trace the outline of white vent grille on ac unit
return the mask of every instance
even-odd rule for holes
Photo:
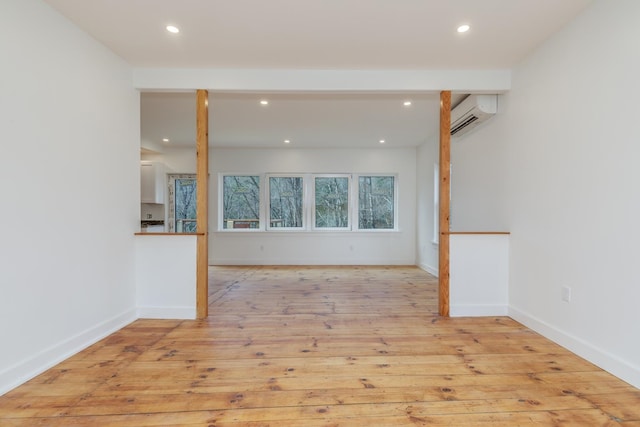
[[[495,115],[497,111],[497,95],[469,95],[451,111],[451,125],[450,132],[451,136],[459,137],[469,132],[482,123]]]

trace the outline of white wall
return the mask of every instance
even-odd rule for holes
[[[167,147],[159,147],[163,151],[152,154],[141,154],[141,160],[157,161],[165,164],[168,168],[168,172],[173,173],[196,173],[196,156],[195,143],[194,146],[189,148]]]
[[[450,227],[451,231],[507,231],[508,224],[505,194],[505,188],[508,182],[504,178],[504,166],[506,162],[506,151],[503,147],[508,136],[504,134],[501,127],[494,125],[504,113],[504,95],[499,95],[498,114],[482,124],[471,133],[452,139],[451,148],[451,204]]]
[[[417,182],[416,187],[417,191],[416,195],[417,203],[417,264],[423,269],[437,276],[439,267],[437,238],[434,234],[434,218],[435,214],[434,207],[434,165],[439,163],[439,141],[435,138],[431,138],[428,142],[417,148]]]
[[[501,234],[482,235],[478,234],[458,234],[450,236],[450,313],[452,317],[469,316],[504,316],[508,314],[509,241],[509,235]]]
[[[640,129],[636,126],[640,68],[640,57],[638,53],[640,2],[633,0],[599,0],[530,56],[514,71],[512,92],[503,98],[503,114],[469,139],[467,161],[461,163],[462,147],[454,152],[454,217],[463,218],[460,211],[474,209],[478,216],[463,221],[476,227],[497,227],[503,225],[510,231],[510,313],[513,317],[640,388],[640,273],[637,268],[640,208],[640,143]],[[482,192],[502,181],[504,195],[492,194],[484,201],[472,196],[474,191]],[[570,303],[562,301],[561,293],[563,285],[573,289]],[[455,173],[464,168],[465,180]]]
[[[0,4],[0,94],[0,127],[3,139],[0,160],[0,178],[3,183],[0,249],[0,394],[135,318],[134,232],[139,221],[139,97],[132,87],[130,67],[39,0],[3,0]]]
[[[397,149],[261,149],[227,149],[217,148],[210,151],[210,224],[209,255],[211,264],[365,264],[415,264],[415,230],[416,152],[415,148]],[[219,172],[236,173],[276,173],[280,172],[303,173],[398,173],[398,214],[399,231],[369,232],[222,232],[218,231],[218,176]]]

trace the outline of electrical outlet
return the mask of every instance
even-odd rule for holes
[[[566,302],[570,302],[571,300],[571,288],[567,286],[563,286],[562,289],[562,300]]]

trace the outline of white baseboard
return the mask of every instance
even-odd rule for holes
[[[423,263],[419,263],[418,266],[418,267],[436,277],[438,277],[438,269]]]
[[[571,335],[515,307],[509,306],[509,313],[510,317],[542,335],[601,368],[637,388],[640,388],[640,367],[633,364],[607,352],[577,337]]]
[[[79,352],[125,326],[136,320],[136,315],[135,310],[128,310],[128,311],[116,316],[90,328],[62,342],[43,350],[22,362],[6,369],[0,373],[0,396],[7,392],[31,379],[73,355]]]
[[[476,317],[499,316],[507,316],[509,312],[508,306],[504,305],[450,305],[450,317]]]
[[[368,259],[367,260],[353,259],[346,260],[341,258],[329,258],[320,260],[316,258],[312,259],[305,259],[291,260],[293,259],[281,260],[249,259],[245,258],[240,259],[228,258],[222,259],[208,259],[208,264],[213,266],[238,265],[247,265],[251,266],[255,265],[276,266],[289,265],[312,266],[316,265],[319,266],[347,266],[351,265],[358,266],[366,265],[377,266],[389,266],[394,265],[401,266],[414,265],[414,263],[403,260],[383,259],[374,260]]]
[[[148,306],[144,307],[139,306],[137,310],[138,318],[147,319],[175,319],[192,320],[196,319],[196,307],[191,307],[187,306],[183,307],[152,307]]]

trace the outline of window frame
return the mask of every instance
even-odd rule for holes
[[[186,173],[167,173],[167,196],[168,202],[166,219],[165,224],[166,222],[168,232],[173,233],[178,233],[185,232],[182,230],[178,230],[177,224],[176,213],[177,208],[175,199],[178,189],[177,191],[176,181],[184,179],[188,180],[192,180],[195,182],[195,186],[197,189],[197,180],[196,174]],[[195,222],[197,227],[197,218],[188,218],[187,221],[191,222]],[[197,196],[194,195],[195,209],[197,213]]]
[[[324,233],[339,232],[374,233],[399,232],[399,174],[378,172],[374,173],[240,173],[218,172],[218,193],[217,197],[218,209],[218,220],[217,228],[219,232],[290,232]],[[259,225],[255,228],[225,228],[224,211],[224,185],[225,177],[258,177],[258,183],[259,207],[258,205]],[[393,177],[393,206],[394,224],[393,228],[360,228],[359,221],[359,213],[360,177]],[[270,179],[279,177],[293,177],[302,179],[302,227],[275,227],[271,225]],[[346,178],[348,187],[347,192],[347,227],[316,227],[316,178]]]
[[[264,174],[258,173],[232,173],[225,172],[219,173],[218,180],[218,230],[224,232],[233,232],[248,233],[265,231],[265,215],[263,207],[264,203]],[[258,177],[258,227],[254,228],[225,228],[224,207],[224,178],[229,176],[234,177]]]
[[[265,212],[265,231],[308,231],[308,210],[309,201],[307,198],[307,187],[308,180],[307,175],[303,174],[289,173],[269,173],[265,175],[265,205],[262,210]],[[302,210],[301,214],[302,224],[300,227],[276,227],[272,226],[271,209],[271,178],[300,178],[302,181]]]
[[[399,203],[398,190],[399,186],[398,181],[398,173],[359,173],[354,175],[353,179],[356,183],[354,191],[354,211],[355,225],[353,231],[360,232],[373,232],[377,233],[382,232],[388,232],[399,231],[398,224],[399,223],[398,216],[398,209]],[[360,177],[393,177],[393,228],[360,228],[360,208],[359,204],[360,194]]]
[[[311,219],[310,222],[310,229],[313,231],[326,232],[342,232],[353,231],[353,178],[352,174],[340,173],[330,173],[326,174],[310,174],[310,191],[311,195],[309,203],[311,207],[310,212]],[[317,210],[316,197],[316,178],[347,178],[347,227],[318,227],[316,224],[316,214]]]

